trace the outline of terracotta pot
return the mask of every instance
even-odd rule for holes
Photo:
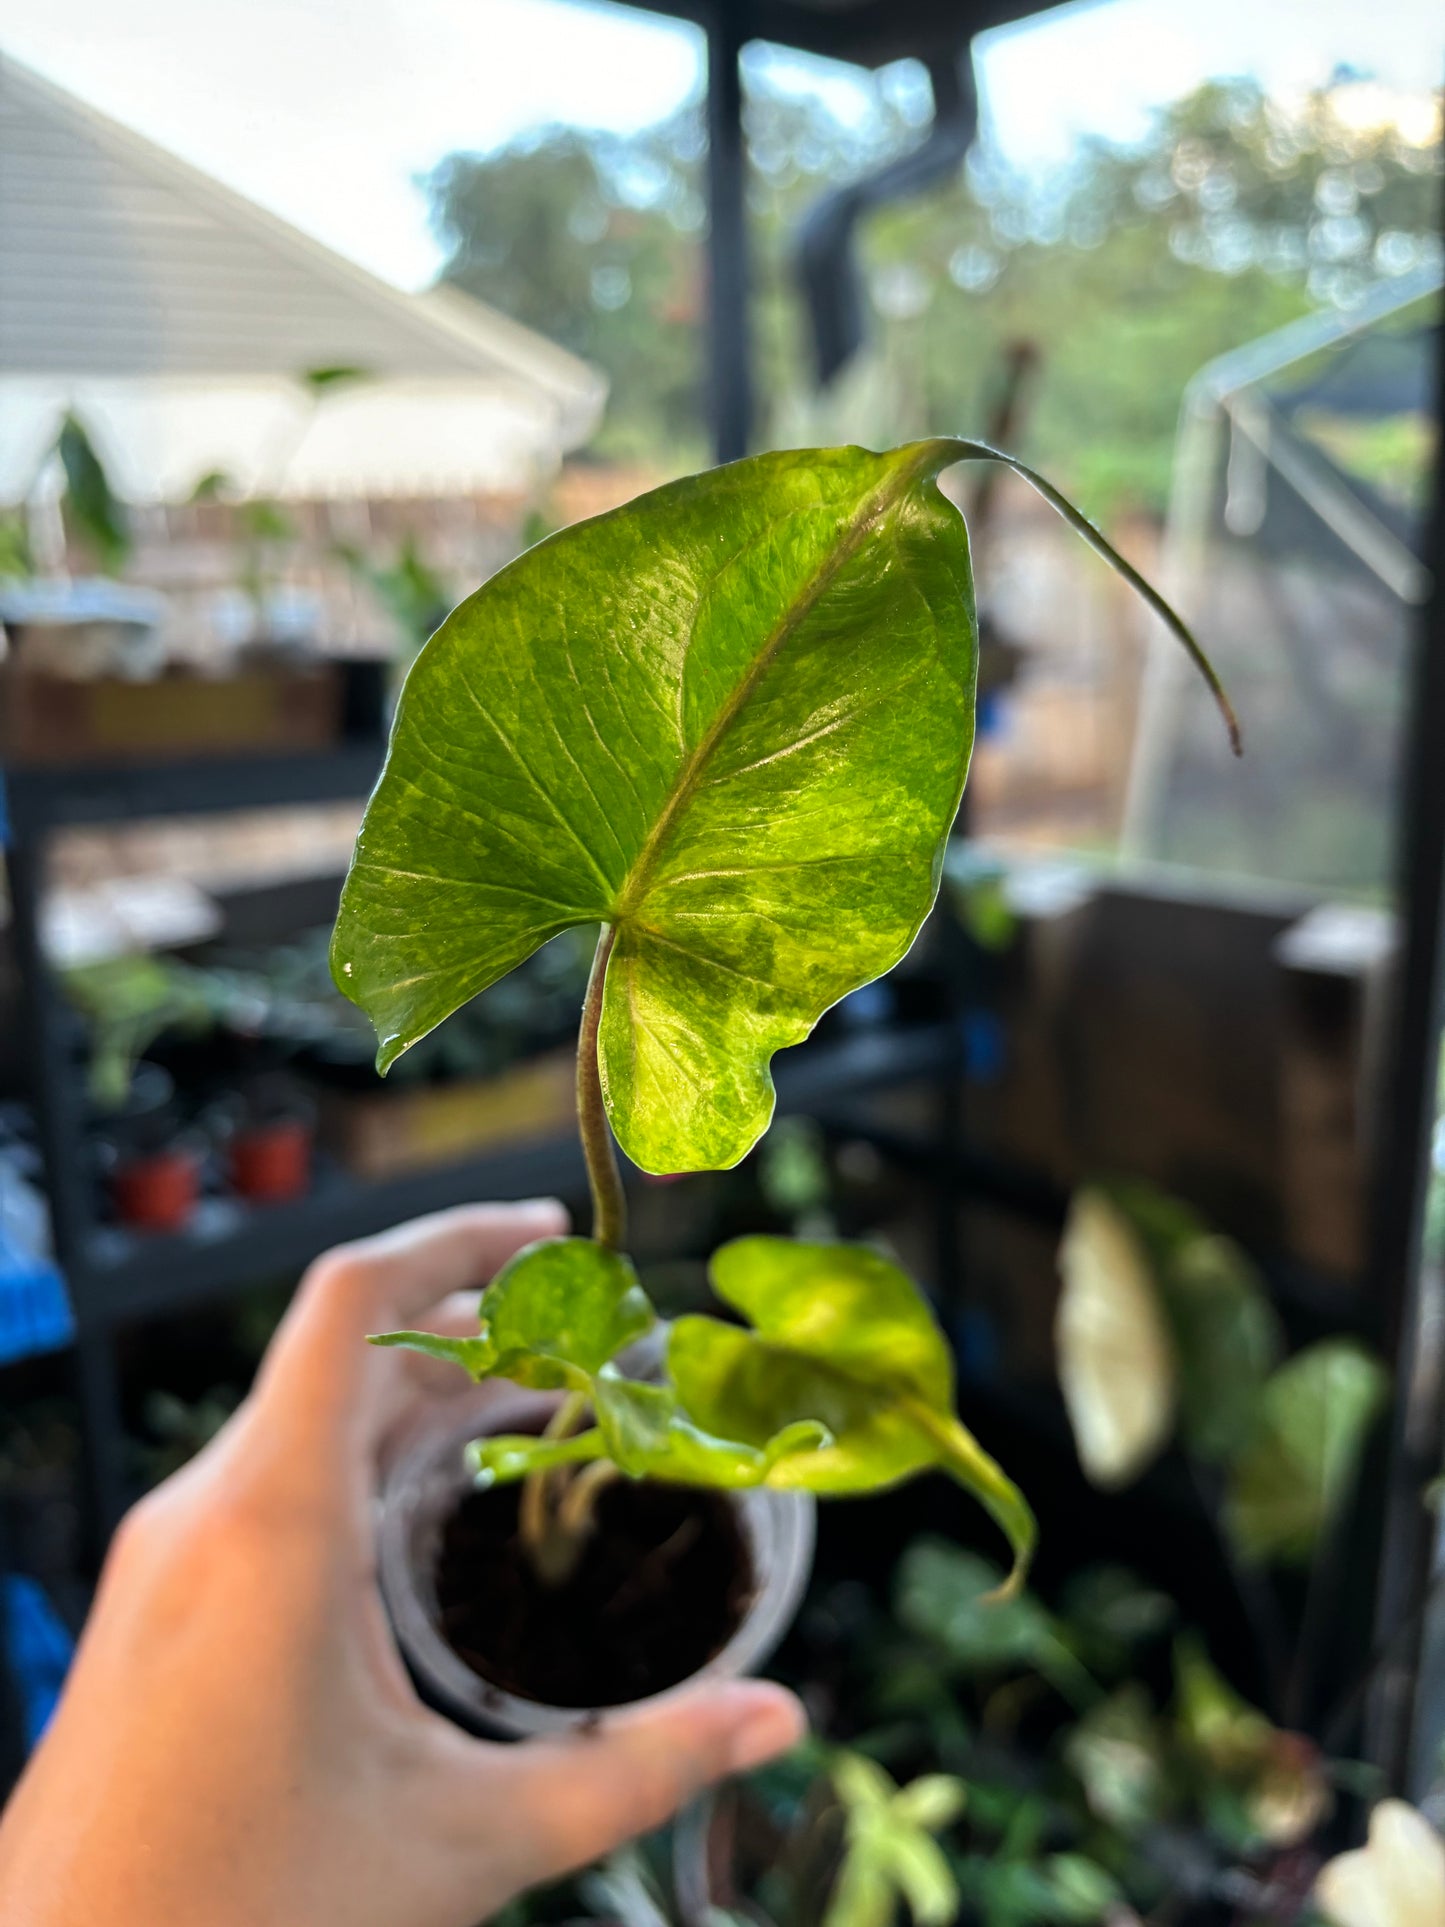
[[[303,1195],[310,1186],[314,1125],[309,1117],[294,1116],[241,1128],[229,1143],[230,1184],[239,1195],[256,1202],[283,1202]]]
[[[199,1197],[201,1161],[198,1151],[189,1145],[177,1143],[157,1152],[119,1162],[110,1177],[111,1194],[118,1221],[132,1228],[154,1231],[176,1231],[191,1219]]]

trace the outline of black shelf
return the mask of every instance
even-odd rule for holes
[[[294,807],[365,797],[379,774],[384,748],[378,741],[366,741],[303,754],[285,753],[182,760],[146,765],[89,766],[16,770],[6,773],[6,790],[12,831],[17,837],[34,840],[58,828],[128,821],[179,814],[205,814],[273,807]]]
[[[111,1227],[93,1228],[69,1269],[79,1334],[112,1330],[134,1321],[213,1303],[257,1278],[300,1270],[322,1251],[342,1241],[372,1234],[409,1218],[460,1203],[508,1199],[548,1193],[579,1195],[585,1188],[585,1168],[578,1142],[571,1133],[380,1182],[362,1181],[335,1167],[324,1169],[311,1193],[291,1204],[256,1207],[232,1200],[208,1200],[183,1234],[146,1236]],[[832,1043],[806,1046],[776,1062],[779,1114],[811,1110],[840,1097],[938,1075],[960,1060],[960,1035],[953,1024],[861,1032]]]
[[[254,1207],[235,1200],[207,1200],[184,1233],[143,1235],[111,1227],[97,1227],[86,1241],[82,1269],[71,1277],[78,1331],[111,1330],[139,1320],[202,1307],[268,1276],[297,1272],[333,1245],[376,1233],[405,1220],[457,1204],[578,1191],[586,1182],[580,1147],[558,1138],[369,1184],[336,1168],[327,1169],[306,1197],[284,1204]]]

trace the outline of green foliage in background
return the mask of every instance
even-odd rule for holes
[[[841,1864],[824,1919],[824,1927],[889,1927],[904,1902],[917,1927],[946,1927],[956,1916],[960,1898],[958,1882],[948,1859],[933,1836],[958,1820],[966,1801],[966,1788],[956,1777],[939,1774],[923,1775],[902,1789],[878,1763],[859,1753],[841,1753],[833,1760],[829,1776],[845,1814],[845,1842]]]
[[[1081,1190],[1076,1197],[1061,1253],[1064,1282],[1056,1333],[1065,1398],[1081,1445],[1136,1408],[1143,1391],[1151,1394],[1158,1412],[1174,1414],[1179,1442],[1200,1466],[1220,1467],[1226,1485],[1221,1525],[1246,1563],[1307,1564],[1350,1497],[1366,1441],[1388,1395],[1386,1369],[1352,1338],[1318,1340],[1281,1364],[1283,1340],[1264,1280],[1238,1245],[1214,1233],[1185,1205],[1142,1184]],[[1136,1329],[1150,1306],[1166,1338],[1162,1346],[1120,1354],[1116,1333],[1126,1323]],[[1161,1427],[1129,1461],[1124,1482],[1139,1474],[1168,1441],[1170,1427]],[[1146,1372],[1160,1379],[1157,1386],[1140,1385]]]
[[[55,446],[66,482],[61,502],[68,525],[92,553],[99,568],[107,574],[119,574],[131,554],[132,540],[126,507],[113,490],[107,472],[83,422],[73,413],[65,414]]]
[[[70,967],[63,975],[68,998],[87,1018],[91,1044],[88,1087],[92,1101],[103,1110],[118,1109],[126,1102],[136,1064],[148,1045],[170,1030],[200,1035],[224,1019],[234,1006],[231,988],[222,977],[169,959],[137,953]]]
[[[10,578],[26,579],[34,574],[34,563],[26,517],[23,511],[2,511],[0,515],[0,581]]]
[[[1226,1516],[1234,1536],[1247,1558],[1307,1565],[1329,1523],[1351,1492],[1363,1443],[1388,1397],[1389,1377],[1383,1366],[1350,1339],[1331,1339],[1307,1348],[1278,1370],[1264,1386],[1255,1423],[1231,1470]]]
[[[1042,354],[1026,453],[1065,479],[1097,515],[1166,501],[1180,396],[1201,365],[1320,304],[1347,303],[1372,284],[1437,257],[1440,151],[1350,114],[1346,96],[1326,91],[1286,105],[1245,79],[1210,83],[1158,114],[1146,137],[1129,146],[1090,141],[1067,169],[1042,179],[1013,176],[981,147],[955,181],[869,218],[862,233],[874,344],[833,405],[849,413],[816,419],[790,253],[798,216],[823,193],[900,153],[920,139],[929,102],[895,74],[877,77],[863,117],[844,124],[823,99],[788,89],[762,54],[746,63],[752,230],[764,439],[900,438],[937,422],[976,425],[986,417],[987,385],[1010,343],[1028,339]],[[541,131],[488,156],[452,156],[431,178],[436,220],[451,249],[446,277],[593,358],[613,380],[601,448],[679,469],[701,456],[702,118],[699,107],[628,139],[579,129]]]

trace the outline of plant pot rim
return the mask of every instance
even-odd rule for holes
[[[612,1712],[667,1699],[703,1679],[740,1677],[761,1668],[785,1634],[798,1609],[812,1569],[817,1507],[811,1494],[760,1487],[724,1494],[733,1504],[754,1568],[755,1592],[738,1628],[707,1664],[686,1679],[648,1699],[599,1708],[562,1707],[528,1699],[494,1685],[475,1673],[443,1638],[435,1622],[432,1583],[435,1547],[442,1520],[470,1483],[463,1456],[466,1444],[489,1433],[518,1429],[549,1409],[549,1401],[519,1388],[507,1387],[482,1414],[473,1409],[415,1437],[386,1471],[378,1497],[377,1543],[380,1587],[397,1644],[424,1700],[466,1729],[484,1737],[520,1738],[572,1731]]]

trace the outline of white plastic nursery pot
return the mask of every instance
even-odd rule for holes
[[[500,1393],[480,1420],[475,1413],[419,1437],[394,1462],[382,1484],[378,1533],[380,1586],[397,1642],[423,1700],[467,1730],[484,1737],[525,1737],[568,1730],[589,1722],[607,1707],[562,1706],[524,1697],[482,1678],[453,1648],[441,1631],[436,1576],[445,1525],[473,1484],[465,1449],[476,1436],[536,1429],[541,1406],[535,1394],[514,1390]],[[696,1679],[741,1676],[761,1668],[785,1634],[801,1602],[811,1569],[815,1538],[815,1502],[810,1494],[756,1488],[726,1495],[752,1568],[750,1596],[735,1630],[699,1669],[665,1690],[672,1692]],[[586,1624],[577,1625],[579,1645],[589,1638]]]

